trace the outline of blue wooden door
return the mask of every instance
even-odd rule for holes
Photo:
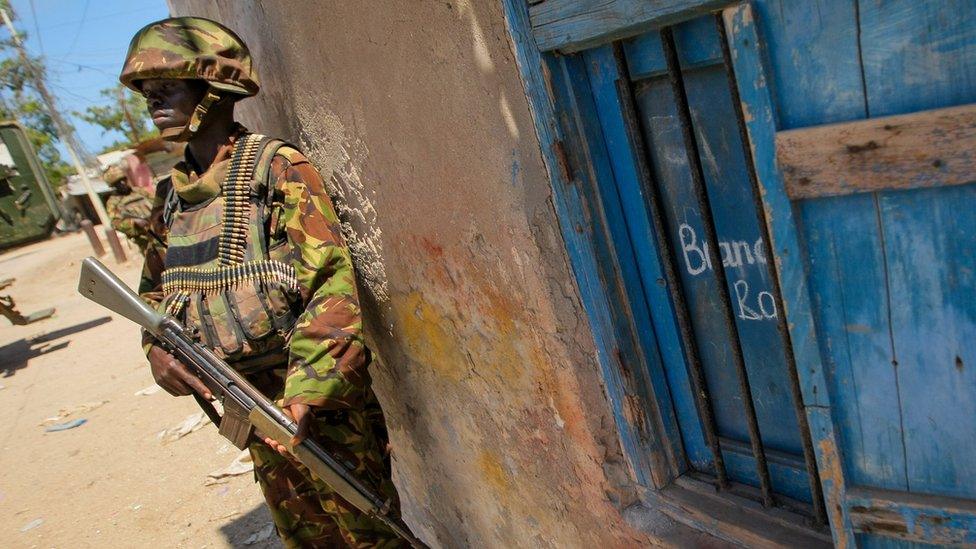
[[[933,110],[976,103],[976,3],[964,1],[856,0],[760,0],[711,15],[549,61],[551,71],[570,83],[572,108],[596,145],[587,151],[604,204],[613,204],[609,235],[635,264],[628,296],[649,310],[653,334],[640,336],[654,344],[672,407],[661,415],[674,418],[680,443],[678,473],[713,476],[761,489],[778,503],[818,516],[828,515],[838,545],[878,546],[935,543],[976,543],[976,255],[976,186],[959,173],[958,164],[973,163],[965,150],[905,170],[923,175],[899,183],[882,159],[887,139],[839,144],[852,160],[831,180],[834,157],[816,157],[814,145],[798,156],[819,176],[798,178],[780,139],[818,145],[804,131],[835,123],[877,119],[876,129],[894,136],[923,120],[956,116]],[[951,143],[937,128],[924,135]],[[847,129],[826,129],[826,136],[846,135]],[[861,170],[856,184],[846,178],[851,171]],[[910,148],[896,162],[916,157]],[[966,134],[962,121],[952,128]]]
[[[668,48],[657,30],[555,62],[553,70],[569,71],[569,79],[588,88],[576,101],[576,108],[597,120],[612,175],[600,181],[604,205],[619,201],[626,228],[614,234],[619,246],[634,250],[644,299],[650,308],[688,472],[757,488],[759,497],[816,516],[823,516],[809,433],[798,400],[796,381],[790,378],[792,353],[762,221],[761,205],[750,177],[750,160],[738,126],[732,85],[717,18],[709,15],[673,27]],[[642,178],[635,167],[639,155],[650,172]],[[674,264],[674,280],[667,280],[660,265]],[[684,326],[675,326],[675,311],[685,313]],[[681,90],[676,93],[672,76],[680,73]],[[666,49],[673,51],[673,65],[669,70]]]
[[[627,42],[624,46],[654,178],[661,188],[669,239],[677,260],[683,291],[690,307],[692,325],[723,449],[723,456],[731,478],[759,487],[760,483],[751,450],[745,398],[739,387],[734,356],[736,345],[741,348],[762,442],[769,461],[773,488],[779,493],[808,502],[812,500],[805,477],[800,434],[790,395],[785,340],[777,331],[778,306],[773,291],[766,247],[758,222],[757,205],[750,186],[742,147],[735,125],[731,98],[714,20],[708,17],[678,26],[675,30],[676,51],[682,60],[682,74],[718,242],[709,242],[690,182],[692,169],[683,143],[676,103],[667,75],[659,32],[653,32]],[[709,457],[700,439],[686,435],[685,441],[694,466],[709,469]],[[718,292],[729,294],[735,323],[735,334],[726,325]],[[713,274],[716,268],[706,249],[716,246],[726,278],[725,289]]]
[[[889,544],[888,539],[976,542],[972,529],[972,502],[976,497],[976,373],[971,366],[976,355],[976,184],[946,185],[937,180],[925,183],[925,188],[886,190],[886,181],[869,181],[875,188],[793,199],[820,346],[854,528],[863,531],[861,511],[852,500],[885,500],[895,515],[908,516],[913,506],[941,519],[925,522],[899,521],[901,530],[858,533],[861,545]],[[793,132],[830,123],[876,118],[881,128],[896,126],[894,115],[915,114],[921,118],[930,110],[976,103],[976,3],[965,1],[916,2],[911,0],[786,2],[756,1],[756,22],[766,43],[778,131]],[[936,159],[918,170],[940,170],[948,160]],[[863,154],[858,143],[848,143],[850,155]],[[960,515],[946,509],[968,509]],[[872,496],[850,498],[861,492]]]
[[[591,268],[577,277],[592,288],[594,271],[633,322],[612,321],[613,329],[633,329],[644,355],[663,429],[670,437],[667,479],[681,474],[711,479],[719,488],[752,486],[755,499],[809,513],[813,523],[826,517],[838,546],[976,545],[976,212],[976,2],[964,0],[755,0],[748,2],[698,0],[581,2],[550,0],[533,7],[540,45],[565,52],[544,55],[547,72],[532,84],[553,99],[559,131],[554,143],[549,119],[537,122],[567,195],[578,193],[594,208],[578,210],[563,234],[599,233],[587,242],[616,273]],[[606,354],[630,357],[632,349],[606,347]],[[622,384],[609,371],[620,401]]]

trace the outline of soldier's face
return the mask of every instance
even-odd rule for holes
[[[141,86],[142,94],[146,97],[148,111],[155,126],[161,130],[184,126],[188,123],[194,110],[203,98],[207,90],[207,83],[201,80],[171,79],[149,79],[142,81]]]

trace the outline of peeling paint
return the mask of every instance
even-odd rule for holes
[[[346,132],[337,114],[313,110],[307,99],[295,102],[296,114],[304,122],[300,138],[303,149],[324,170],[326,166],[332,166],[332,176],[326,183],[341,221],[341,230],[350,248],[361,280],[377,301],[384,302],[390,300],[385,266],[383,262],[382,231],[370,194],[375,194],[375,189],[367,189],[359,168],[367,162],[369,151],[361,140],[346,141]],[[322,138],[318,136],[340,137],[342,142]]]

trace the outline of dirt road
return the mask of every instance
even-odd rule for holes
[[[239,453],[209,425],[167,444],[158,435],[198,411],[192,399],[171,397],[163,391],[147,395],[135,394],[154,385],[139,344],[138,328],[123,318],[114,316],[79,296],[76,289],[80,260],[90,254],[90,247],[80,233],[9,251],[0,255],[0,278],[17,277],[14,285],[3,292],[12,295],[23,313],[56,306],[56,316],[27,326],[12,326],[3,318],[0,323],[0,547],[279,547],[274,535],[265,540],[271,520],[262,506],[260,492],[249,472],[206,486],[208,474],[228,466]],[[119,266],[109,258],[102,260],[134,287],[141,266],[138,258]],[[87,422],[69,430],[45,432],[53,424],[66,424],[80,418]],[[90,408],[41,425],[45,420],[79,407]]]

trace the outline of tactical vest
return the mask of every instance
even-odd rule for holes
[[[273,251],[268,249],[269,218],[274,190],[270,175],[271,161],[283,142],[255,134],[244,134],[234,144],[226,177],[217,196],[199,204],[184,206],[172,187],[165,203],[163,218],[168,228],[165,268],[162,274],[163,308],[186,325],[208,346],[242,372],[251,372],[287,363],[286,343],[300,311],[300,296],[294,267],[288,262],[286,244]]]

